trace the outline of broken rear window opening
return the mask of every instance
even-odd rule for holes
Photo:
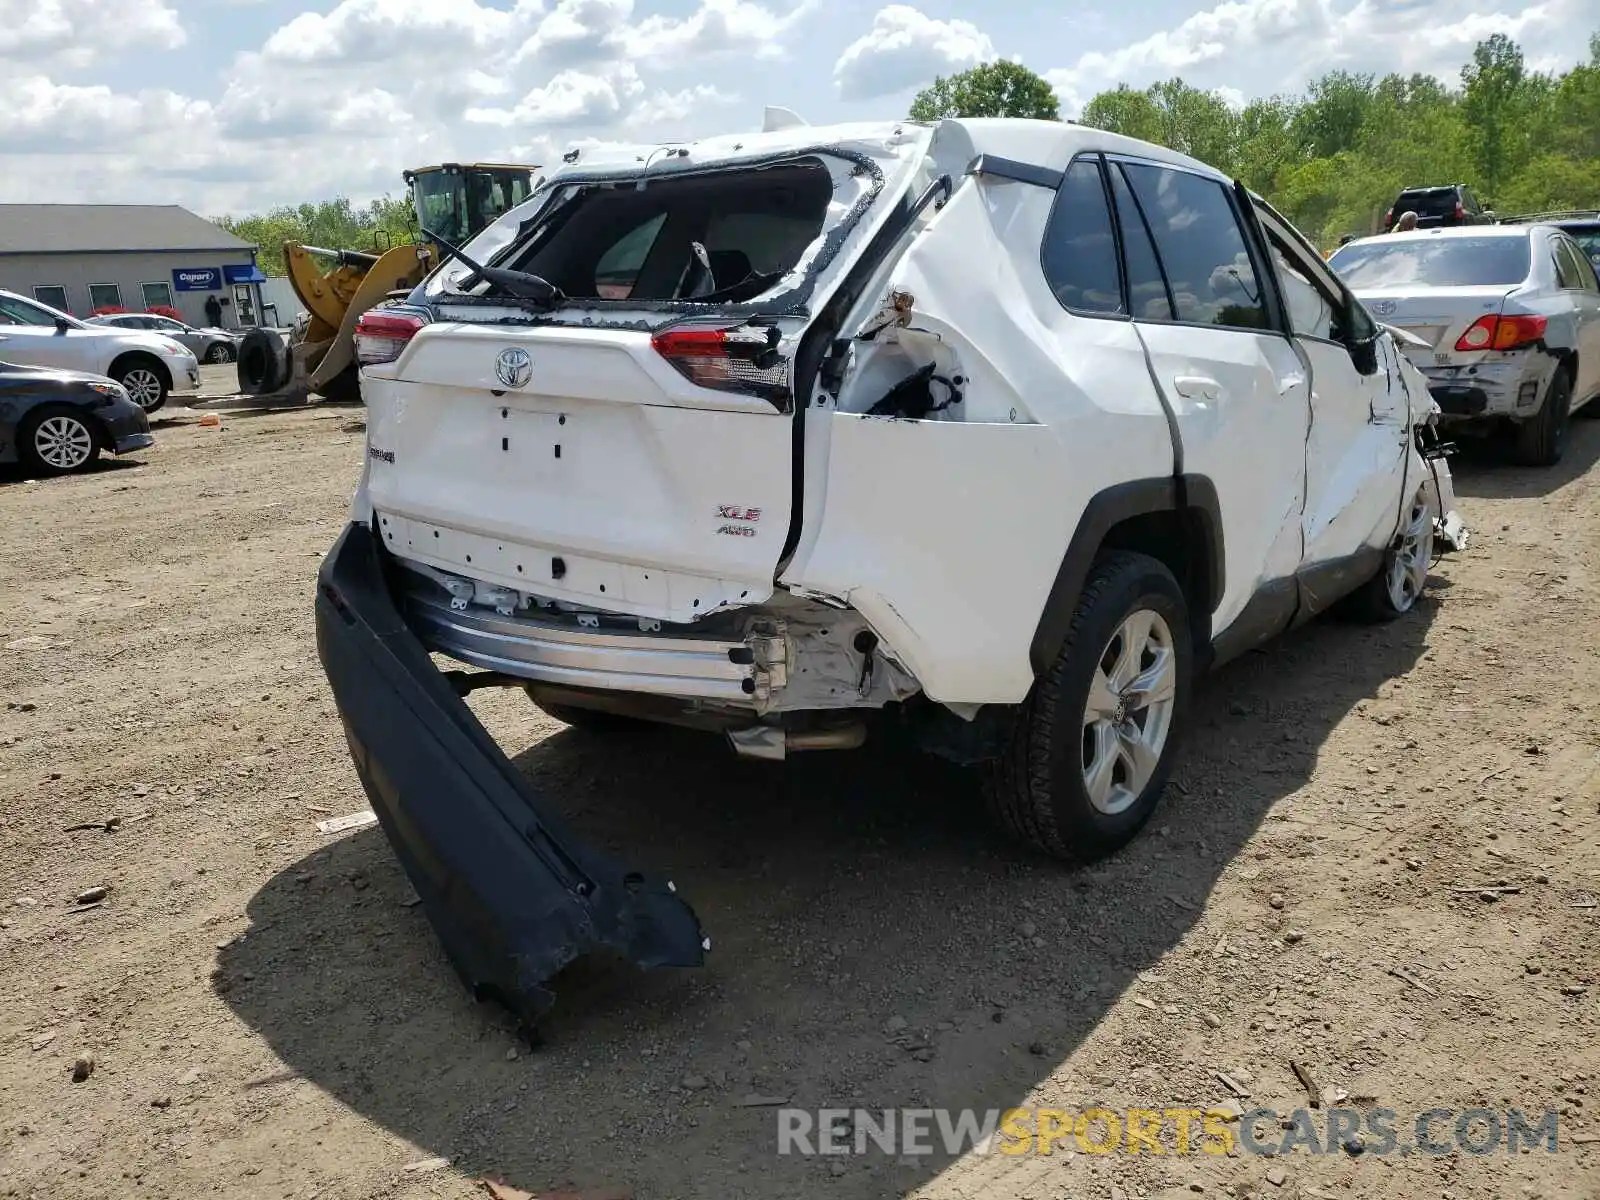
[[[1527,237],[1505,237],[1457,238],[1432,236],[1393,241],[1377,240],[1343,247],[1328,262],[1352,289],[1388,287],[1413,284],[1429,287],[1515,286],[1527,278],[1531,262]]]
[[[820,159],[812,157],[759,166],[585,184],[554,206],[548,215],[491,264],[536,275],[558,288],[571,301],[593,300],[637,304],[731,305],[749,302],[774,288],[796,265],[829,224],[831,208],[837,225],[834,175]]]

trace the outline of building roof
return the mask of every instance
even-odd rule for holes
[[[23,254],[172,251],[251,251],[255,246],[177,205],[0,204],[0,254]]]

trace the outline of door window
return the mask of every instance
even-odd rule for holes
[[[1093,158],[1080,158],[1069,167],[1059,188],[1044,235],[1041,258],[1044,274],[1059,302],[1070,311],[1095,314],[1125,314],[1115,237],[1100,162]]]
[[[1347,346],[1376,336],[1377,329],[1363,307],[1302,237],[1268,205],[1258,201],[1257,216],[1272,252],[1293,332],[1297,335],[1331,340]]]
[[[91,310],[97,310],[105,308],[121,308],[122,302],[119,285],[112,283],[105,283],[95,284],[91,283],[89,287]]]
[[[1183,170],[1151,164],[1128,162],[1121,164],[1151,232],[1170,289],[1177,320],[1187,323],[1256,330],[1272,328],[1264,294],[1226,188],[1215,180]]]
[[[1570,243],[1562,239],[1552,239],[1558,284],[1563,289],[1583,289],[1586,285],[1585,272],[1583,271],[1581,257]]]
[[[1166,321],[1174,319],[1171,294],[1164,279],[1147,223],[1118,164],[1112,164],[1111,175],[1112,191],[1123,244],[1124,265],[1128,282],[1128,294],[1132,315],[1139,320]]]
[[[172,295],[171,284],[164,282],[155,282],[141,284],[142,293],[145,308],[166,307],[172,307]]]
[[[41,303],[60,310],[64,312],[68,311],[68,305],[66,287],[58,285],[38,285],[33,288],[34,297]]]
[[[46,310],[17,297],[0,296],[0,313],[8,317],[11,324],[36,326],[55,326],[55,317]]]

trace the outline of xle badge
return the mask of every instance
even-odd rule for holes
[[[507,348],[498,355],[495,366],[495,373],[500,382],[508,388],[520,388],[527,384],[531,378],[532,366],[531,358],[527,352],[519,348]]]
[[[716,531],[720,536],[753,537],[758,533],[754,526],[761,518],[761,509],[748,507],[723,505],[718,507],[718,515],[725,523]]]

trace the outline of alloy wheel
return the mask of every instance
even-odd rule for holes
[[[1177,692],[1177,665],[1171,630],[1159,612],[1139,608],[1125,618],[1108,643],[1093,673],[1083,719],[1082,768],[1085,789],[1092,806],[1109,816],[1121,813],[1138,801],[1157,768],[1170,733]]]
[[[136,367],[123,376],[122,383],[132,400],[142,408],[148,410],[159,404],[161,397],[161,386],[160,379],[152,369],[145,367]]]
[[[77,419],[66,415],[50,416],[40,424],[34,435],[34,447],[40,459],[53,468],[64,471],[74,470],[84,465],[92,456],[94,447],[93,436],[87,426]]]
[[[1435,532],[1433,511],[1425,489],[1419,489],[1410,508],[1397,545],[1391,552],[1387,568],[1386,583],[1390,602],[1398,613],[1409,611],[1421,596],[1432,561]]]

